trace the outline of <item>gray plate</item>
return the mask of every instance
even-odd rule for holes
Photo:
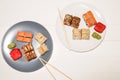
[[[14,25],[8,30],[4,36],[2,43],[2,53],[4,58],[9,65],[13,68],[19,71],[26,72],[30,72],[35,71],[43,67],[42,63],[39,60],[40,55],[37,50],[37,48],[41,45],[34,39],[34,35],[38,33],[39,32],[40,32],[48,38],[49,39],[45,42],[49,49],[49,50],[45,55],[41,56],[47,61],[50,59],[52,52],[53,48],[53,44],[52,39],[48,31],[41,25],[35,22],[29,21],[22,21],[24,22],[20,22]],[[30,61],[29,62],[25,59],[24,54],[21,49],[21,46],[26,44],[28,43],[24,43],[22,42],[16,41],[16,35],[18,31],[24,31],[31,32],[33,33],[33,37],[32,44],[34,48],[35,52],[37,56],[37,58]],[[11,50],[7,48],[8,44],[12,42],[14,42],[18,45],[16,47],[20,49],[22,53],[22,58],[21,58],[16,61],[12,60],[12,58],[10,56],[10,52]]]

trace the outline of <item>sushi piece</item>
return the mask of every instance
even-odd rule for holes
[[[17,35],[16,40],[19,41],[23,42],[24,37],[18,36]]]
[[[27,46],[28,51],[32,51],[33,49],[33,47],[31,43],[29,43],[25,46]]]
[[[72,15],[68,14],[66,14],[64,20],[64,25],[66,25],[70,26],[73,18]]]
[[[26,45],[22,46],[22,49],[25,54],[28,52],[29,52],[29,51]]]
[[[78,28],[79,26],[80,20],[82,19],[78,18],[80,17],[74,16],[72,20],[71,25],[72,26],[75,28]]]
[[[49,50],[47,46],[48,45],[42,44],[38,49],[39,53],[42,55],[43,55]]]
[[[24,52],[25,53],[29,52],[33,50],[33,47],[31,43],[26,44],[28,45],[24,45],[23,44],[22,49]]]
[[[79,29],[74,28],[72,32],[73,32],[73,40],[77,40],[82,39],[82,37],[81,30]]]
[[[105,29],[106,27],[103,23],[99,22],[95,25],[94,30],[100,33],[102,33]]]
[[[83,28],[82,30],[81,28],[82,35],[82,39],[87,40],[89,40],[90,36],[90,30],[88,29]]]
[[[27,37],[32,38],[33,34],[29,32],[20,32],[20,31],[16,34],[19,36],[23,37]]]
[[[79,26],[79,24],[81,19],[79,17],[75,16],[73,17],[72,15],[68,14],[66,14],[64,20],[64,25],[73,26],[71,27],[78,28]]]
[[[24,32],[24,37],[31,38],[33,37],[33,34],[29,32]]]
[[[36,57],[36,55],[34,51],[31,51],[29,54],[31,59],[35,59]]]
[[[92,35],[92,37],[98,40],[102,39],[101,38],[101,35],[97,34],[99,33],[94,32]]]
[[[17,34],[17,36],[25,37],[24,36],[24,32],[20,32],[20,30]]]
[[[42,33],[37,33],[35,37],[35,39],[40,43],[38,44],[42,44],[47,40],[47,36],[46,38]]]
[[[25,57],[27,61],[31,61],[31,60],[36,58],[36,55],[34,51],[30,51],[32,52],[27,52],[25,55]]]
[[[32,60],[30,56],[30,53],[28,51],[25,55],[26,60],[28,61]]]
[[[29,44],[22,46],[22,49],[25,55],[26,60],[29,61],[36,58],[37,57],[33,48],[32,44],[31,43],[27,43]]]
[[[41,33],[37,33],[35,37],[36,38],[40,38],[44,35]]]
[[[90,30],[88,29],[82,28],[84,29],[75,29],[77,28],[73,29],[73,40],[84,39],[85,40],[89,40],[90,36]]]
[[[41,44],[42,44],[48,39],[44,36],[36,41],[40,42],[38,43]]]
[[[16,39],[17,41],[26,42],[28,43],[32,41],[32,38],[33,34],[29,32],[20,32],[20,30],[17,34]]]
[[[11,58],[15,61],[21,58],[22,56],[22,54],[19,48],[14,48],[10,53]]]
[[[85,21],[89,28],[90,27],[91,27],[97,23],[97,22],[92,12],[90,11],[86,12],[88,13],[83,14],[83,17]]]
[[[27,42],[28,43],[32,42],[32,38],[28,38],[27,37],[23,38],[22,42]]]
[[[80,29],[82,30],[82,34],[90,34],[90,30],[85,28],[82,28],[84,29]]]

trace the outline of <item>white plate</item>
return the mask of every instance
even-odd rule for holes
[[[82,3],[77,3],[69,5],[62,10],[64,11],[61,11],[61,15],[64,20],[65,14],[70,14],[74,16],[77,16],[81,18],[81,23],[80,21],[79,29],[84,28],[88,28],[88,27],[85,22],[82,16],[83,14],[90,10],[94,15],[95,19],[96,17],[97,22],[101,22],[106,25],[106,22],[102,14],[94,7],[88,4]],[[93,25],[90,29],[90,39],[88,40],[73,40],[72,36],[72,32],[73,28],[69,26],[66,26],[65,24],[65,29],[67,33],[67,37],[69,42],[70,47],[69,49],[74,51],[83,52],[89,51],[96,48],[103,40],[105,36],[106,30],[106,28],[103,33],[99,34],[103,37],[99,40],[92,38],[92,36],[91,36],[93,32],[95,32],[94,28],[93,30],[94,26]],[[66,41],[65,36],[64,29],[63,31],[62,25],[60,21],[60,18],[58,18],[56,27],[56,31],[60,40],[63,44],[64,46],[68,48],[68,45]]]

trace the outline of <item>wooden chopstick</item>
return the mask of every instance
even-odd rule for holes
[[[59,17],[61,22],[63,31],[64,31],[65,37],[66,42],[68,46],[68,49],[70,49],[70,44],[68,38],[67,33],[65,29],[64,22],[63,24],[63,19],[61,15],[60,9],[58,8]]]
[[[52,77],[54,79],[52,80],[56,80],[55,76],[54,76],[50,70],[48,68],[45,63],[41,60],[43,58],[39,58],[39,59],[43,65],[44,65],[46,69]]]
[[[52,65],[42,58],[40,57],[43,62],[47,64],[60,73],[66,77],[70,80],[72,80],[69,76],[64,73],[57,68]]]

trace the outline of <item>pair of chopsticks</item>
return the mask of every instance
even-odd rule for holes
[[[69,50],[70,48],[70,44],[68,38],[67,33],[65,29],[64,22],[63,24],[63,20],[59,7],[58,10],[60,21],[62,25],[62,28],[64,32],[65,38],[68,48]]]
[[[57,80],[50,70],[48,69],[47,65],[48,65],[63,75],[70,80],[72,80],[70,77],[60,70],[51,64],[49,63],[41,57],[39,58],[42,64],[44,65],[46,69],[52,77],[54,79],[52,80]]]
[[[56,79],[52,72],[48,69],[47,65],[48,65],[63,75],[70,80],[72,80],[72,78],[71,78],[63,72],[54,66],[49,63],[41,57],[39,58],[42,64],[44,65],[46,69],[52,77],[54,79],[52,80],[56,80]],[[60,10],[59,9],[58,7],[58,11],[60,19],[62,26],[63,31],[64,31],[66,43],[67,43],[68,49],[70,49],[70,44],[68,38],[67,33],[65,29],[65,28],[61,14]]]

